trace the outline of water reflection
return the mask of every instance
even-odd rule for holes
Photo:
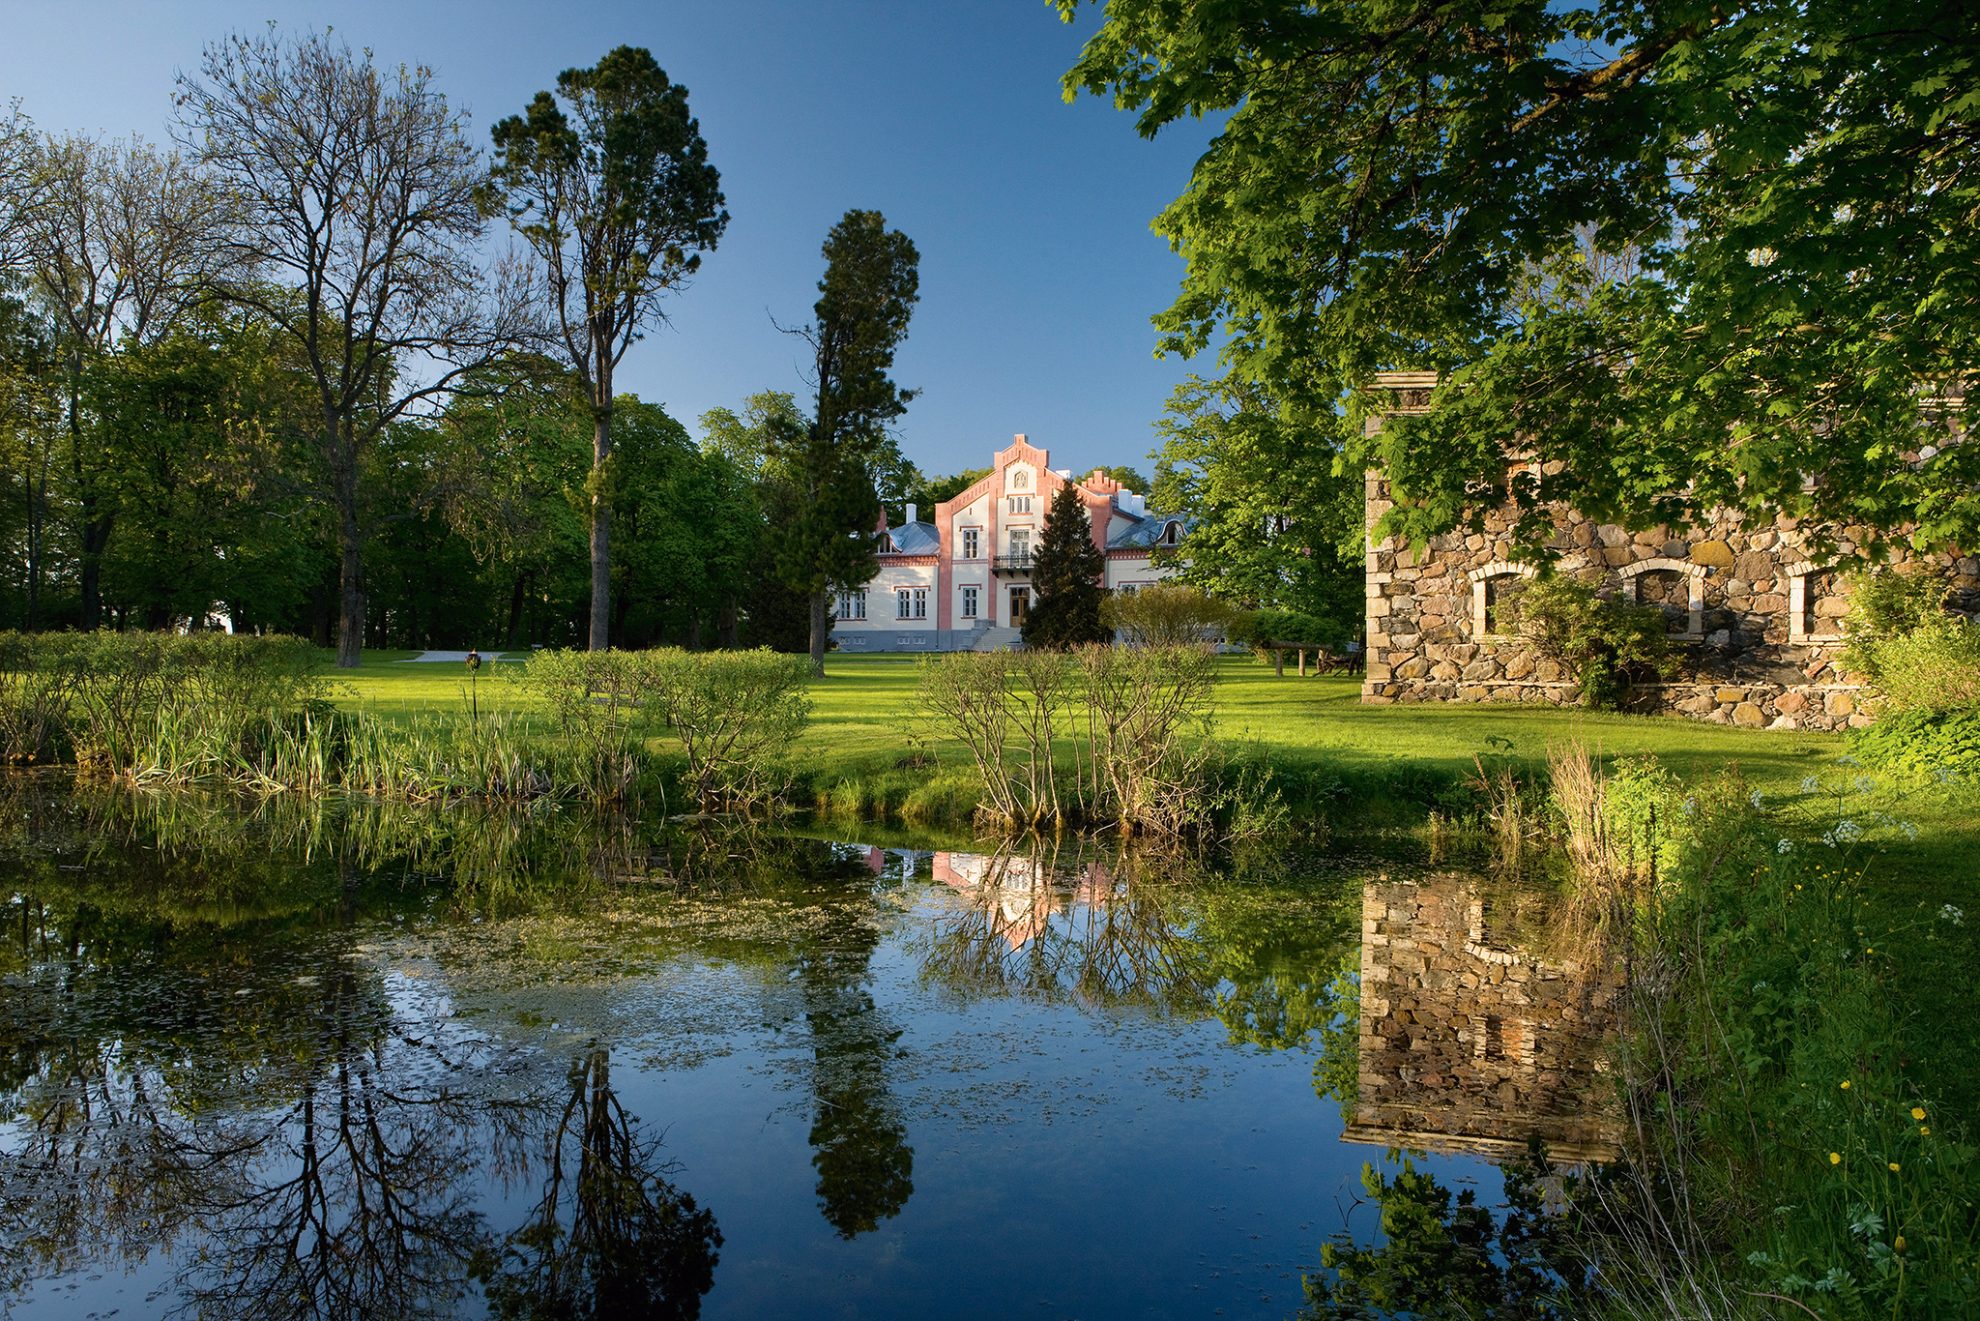
[[[1366,863],[1037,844],[984,852],[891,850],[615,816],[34,789],[0,776],[0,1295],[122,1263],[188,1316],[696,1316],[736,1276],[811,1250],[821,1279],[880,1279],[922,1254],[940,1299],[976,1261],[958,1253],[980,1198],[1018,1251],[1033,1192],[1061,1169],[1093,1203],[1065,1203],[1085,1224],[1122,1223],[1189,1158],[1238,1189],[1291,1159],[1291,1141],[1217,1167],[1211,1078],[1245,1076],[1244,1133],[1333,1120],[1304,1087],[1341,1101],[1352,1141],[1497,1154],[1538,1131],[1559,1153],[1596,1152],[1601,1127],[1576,1108],[1599,1079],[1596,1047],[1614,996],[1598,969],[1532,937],[1519,901],[1457,876],[1366,882]],[[728,1122],[741,1088],[768,1078],[773,1100],[748,1179],[724,1168],[751,1130]],[[1071,1113],[1127,1096],[1133,1109],[1065,1145],[1023,1114]],[[1146,1261],[1109,1286],[1117,1304],[1190,1266]],[[1279,1278],[1318,1253],[1310,1234],[1269,1263]],[[1131,1145],[1144,1110],[1170,1124],[1145,1152]],[[1339,1205],[1335,1185],[1313,1179],[1311,1220]],[[773,1214],[754,1183],[796,1180]],[[660,1146],[673,1097],[695,1116]],[[1122,1239],[1109,1254],[1131,1264],[1144,1244]],[[985,1105],[985,1082],[1026,1103]],[[914,1313],[881,1290],[871,1310]]]
[[[1620,1130],[1605,1051],[1616,1025],[1623,987],[1621,965],[1597,943],[1578,946],[1550,915],[1546,894],[1448,874],[1420,879],[1371,881],[1363,888],[1356,1096],[1343,1140],[1442,1152],[1469,1151],[1506,1159],[1519,1156],[1536,1137],[1557,1161],[1612,1160],[1618,1153]]]

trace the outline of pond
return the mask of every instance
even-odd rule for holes
[[[1546,919],[1544,896],[1411,856],[1408,845],[1327,854],[1281,849],[1210,859],[1149,849],[888,846],[570,814],[297,805],[66,788],[26,777],[0,784],[0,1312],[34,1316],[1286,1317],[1299,1314],[1328,1239],[1380,1240],[1363,1172],[1413,1168],[1495,1204],[1505,1161],[1537,1137],[1566,1160],[1601,1159],[1615,1139],[1601,1056],[1617,981]]]

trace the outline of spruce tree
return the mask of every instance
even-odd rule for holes
[[[1084,643],[1110,641],[1112,632],[1102,623],[1104,557],[1092,540],[1090,524],[1075,486],[1069,482],[1061,486],[1048,509],[1039,544],[1032,561],[1032,580],[1036,595],[1022,632],[1026,646],[1063,650]]]

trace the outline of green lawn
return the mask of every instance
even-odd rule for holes
[[[1753,784],[1769,792],[1785,791],[1842,753],[1841,739],[1826,734],[1757,732],[1672,718],[1612,715],[1549,707],[1461,704],[1361,705],[1357,680],[1344,677],[1276,677],[1269,666],[1235,656],[1222,662],[1217,702],[1219,730],[1227,740],[1258,746],[1284,766],[1335,774],[1351,785],[1459,775],[1471,769],[1473,755],[1506,752],[1518,759],[1543,762],[1549,744],[1575,736],[1606,755],[1654,754],[1687,778],[1737,763]],[[814,715],[800,752],[822,778],[883,772],[935,735],[914,709],[918,659],[909,656],[833,656],[828,659],[828,676],[813,687]],[[417,711],[461,709],[467,701],[468,677],[456,664],[404,663],[407,652],[368,652],[358,671],[331,672],[338,698],[394,719]],[[499,663],[482,671],[478,687],[482,709],[516,706],[519,697]]]

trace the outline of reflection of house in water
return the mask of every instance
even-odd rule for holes
[[[1115,889],[1111,871],[1101,861],[1090,862],[1063,877],[1042,859],[1012,855],[938,851],[932,855],[932,879],[957,891],[989,915],[994,929],[1013,952],[1047,932],[1063,901],[1090,910],[1104,905]]]
[[[1621,1132],[1604,1054],[1619,1006],[1622,975],[1604,962],[1519,949],[1495,920],[1497,904],[1515,901],[1472,879],[1446,876],[1414,881],[1375,881],[1364,886],[1357,1100],[1343,1140],[1431,1150],[1506,1155],[1524,1150],[1530,1137],[1541,1137],[1553,1158],[1570,1161],[1611,1159]]]

